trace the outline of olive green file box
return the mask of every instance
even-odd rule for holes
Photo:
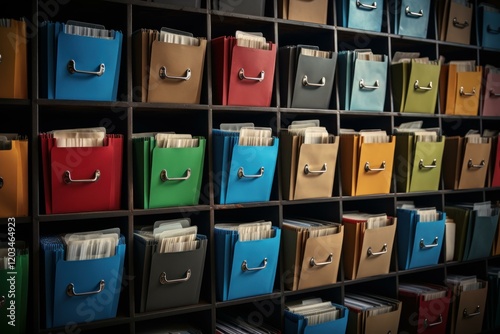
[[[436,105],[438,93],[438,88],[440,73],[440,65],[436,64],[419,63],[412,58],[411,63],[396,63],[391,65],[391,69],[392,89],[394,101],[394,110],[397,112],[406,112],[434,114],[436,109]]]
[[[154,208],[194,205],[198,204],[204,163],[206,139],[198,136],[199,142],[198,147],[164,148],[157,147],[154,137],[133,138],[134,170],[134,200],[136,207],[147,209]]]

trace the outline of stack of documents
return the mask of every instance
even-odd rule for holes
[[[488,269],[488,291],[486,311],[486,330],[492,330],[500,328],[500,267],[494,266],[489,266]]]
[[[280,137],[281,142],[280,146],[282,177],[282,184],[283,198],[289,200],[294,200],[311,198],[332,197],[339,143],[339,138],[332,134],[329,134],[325,127],[320,126],[319,120],[305,120],[303,121],[293,121],[287,130],[282,130]]]
[[[436,109],[436,105],[439,88],[440,64],[438,60],[431,60],[427,57],[420,57],[420,52],[396,52],[394,56],[390,67],[391,71],[391,80],[394,103],[394,110],[397,112],[406,112],[434,114]]]
[[[117,100],[117,92],[119,83],[120,67],[122,48],[122,35],[121,31],[109,30],[101,25],[75,21],[70,21],[66,23],[45,21],[40,24],[39,30],[40,54],[40,94],[42,98],[56,99],[112,101]]]
[[[499,23],[500,21],[500,7],[498,3],[494,4],[491,4],[485,1],[481,1],[477,7],[478,13],[477,17],[479,22],[478,23],[478,38],[479,36],[478,44],[485,48],[500,49],[500,35],[499,37],[500,29]]]
[[[95,298],[106,298],[107,302],[100,305],[101,310],[93,316],[92,321],[112,318],[116,316],[120,293],[126,246],[124,236],[120,234],[120,228],[111,228],[103,230],[64,234],[66,235],[46,235],[40,237],[42,280],[45,302],[45,326],[49,328],[63,326],[69,323],[79,323],[88,322],[88,315],[80,310],[83,304],[95,302]]]
[[[473,10],[473,3],[467,0],[445,0],[439,2],[437,8],[437,13],[436,13],[439,37],[440,40],[450,42],[465,44],[470,44]]]
[[[339,26],[357,29],[379,32],[382,30],[382,19],[385,6],[384,1],[375,1],[359,0],[355,1],[349,0],[341,0],[336,2],[337,8],[337,21]]]
[[[135,100],[141,102],[195,103],[199,103],[201,91],[207,42],[205,38],[193,37],[192,33],[164,27],[160,31],[152,29],[140,29],[135,31],[132,36],[133,50],[133,86],[141,88],[140,93],[134,96]]]
[[[226,37],[226,36],[217,37],[211,40],[212,51],[213,87],[214,104],[227,105],[236,105],[270,107],[271,99],[273,90],[276,55],[275,44],[266,40],[261,32],[252,32],[236,31],[235,36]]]
[[[306,2],[299,0],[283,0],[278,4],[279,17],[288,20],[292,20],[316,23],[321,24],[327,24],[328,4],[328,0],[323,0],[311,2]]]
[[[134,200],[136,207],[144,209],[198,204],[202,179],[205,155],[206,139],[200,136],[192,136],[191,134],[165,133],[137,133],[132,135],[133,151],[134,179]]]
[[[343,254],[344,272],[346,278],[350,279],[354,279],[383,274],[387,274],[389,271],[393,245],[397,222],[397,218],[389,217],[385,214],[374,214],[358,212],[343,213],[342,220],[344,228]]]
[[[375,54],[369,49],[359,49],[352,51],[342,51],[338,53],[339,71],[339,98],[341,110],[364,111],[383,111],[385,104],[388,70],[388,59],[387,55]]]
[[[28,184],[28,141],[24,137],[14,133],[0,133],[0,217],[14,217],[27,216],[29,211]]]
[[[385,131],[373,129],[374,130],[362,130],[358,132],[350,129],[341,129],[340,136],[340,149],[341,173],[342,191],[343,195],[353,196],[384,193],[389,193],[391,187],[395,145],[396,141],[394,136],[388,135]]]
[[[137,312],[143,312],[199,303],[200,292],[206,253],[207,239],[205,235],[198,234],[198,230],[196,225],[191,226],[190,218],[156,221],[153,226],[144,227],[134,232],[134,265],[139,274],[136,280],[136,290]]]
[[[428,207],[420,208],[410,204],[398,205],[397,213],[398,223],[397,233],[398,239],[398,265],[400,270],[403,270],[437,264],[440,256],[444,238],[446,217],[446,213],[438,211],[435,207]]]
[[[317,333],[345,333],[347,326],[347,322],[349,311],[345,306],[336,304],[329,301],[324,301],[320,298],[312,298],[285,303],[285,333],[303,334],[312,332]]]
[[[424,332],[429,333],[438,334],[446,332],[451,293],[451,289],[445,286],[428,283],[412,282],[403,282],[398,284],[398,299],[402,301],[402,313],[400,319],[399,330],[408,333],[420,333]]]
[[[440,129],[436,128],[421,128],[423,121],[404,123],[397,127],[394,131],[396,139],[395,154],[395,165],[394,170],[396,174],[396,184],[397,192],[437,191],[439,187],[439,183],[441,179],[441,173],[442,161],[445,143],[445,137],[441,135]]]
[[[422,38],[427,38],[427,35],[429,23],[429,19],[432,15],[433,11],[431,11],[431,0],[403,0],[398,3],[399,7],[396,6],[396,14],[393,16],[394,20],[394,31],[396,34],[413,37]],[[433,24],[431,30],[435,29]]]
[[[271,293],[273,290],[278,260],[281,231],[278,227],[272,226],[271,221],[257,221],[249,223],[219,223],[215,225],[214,233],[215,243],[216,289],[217,300],[223,301]]]
[[[121,197],[123,154],[123,135],[115,134],[106,134],[106,129],[102,127],[76,129],[56,130],[39,135],[40,142],[45,208],[45,214],[110,210],[119,210],[121,202]]]
[[[279,139],[272,135],[272,129],[255,127],[252,123],[242,123],[236,124],[222,123],[219,129],[212,129],[213,141],[213,166],[215,189],[215,200],[217,204],[227,204],[264,201],[269,201],[273,183],[278,153]]]
[[[329,109],[335,73],[336,72],[337,52],[319,50],[319,46],[309,45],[298,45],[296,46],[284,46],[279,49],[280,65],[280,88],[281,106],[293,108]]]
[[[1,49],[0,73],[3,73],[0,77],[0,98],[5,98],[28,99],[28,69],[27,52],[26,23],[23,19],[19,20],[7,18],[0,18],[0,51]]]
[[[465,334],[476,333],[483,328],[483,321],[486,309],[485,310],[488,288],[488,282],[477,278],[475,275],[463,275],[449,274],[446,279],[446,283],[452,291],[450,310],[451,316],[449,320],[450,324],[448,327],[450,333]]]
[[[497,107],[500,100],[500,68],[487,64],[484,68],[483,80],[486,84],[483,93],[482,116],[500,116],[500,111],[498,107]]]
[[[493,138],[489,137],[483,137],[474,130],[470,130],[465,136],[454,136],[445,138],[445,148],[443,154],[443,179],[445,189],[459,189],[484,188],[486,181],[491,154],[491,149],[493,142]]]
[[[297,290],[337,283],[337,278],[344,233],[342,224],[332,222],[306,219],[283,219],[283,228],[284,272],[287,273],[284,278],[285,287],[290,290]]]
[[[380,295],[364,294],[353,293],[347,292],[344,299],[344,304],[349,310],[349,320],[347,328],[347,333],[398,333],[398,329],[402,306],[401,301]]]
[[[29,284],[29,250],[24,241],[15,238],[15,232],[12,232],[12,222],[5,226],[5,231],[10,231],[6,234],[0,234],[0,289],[2,292],[0,296],[0,316],[4,320],[0,322],[0,332],[7,333],[21,334],[26,333],[27,316]],[[14,307],[15,312],[15,316],[13,319],[11,311]],[[15,251],[13,251],[13,244],[15,244]]]
[[[495,241],[499,218],[499,208],[496,206],[492,206],[491,202],[487,201],[486,202],[468,203],[463,204],[447,205],[445,208],[446,214],[453,219],[456,225],[455,250],[455,260],[459,261],[463,261],[481,258],[485,258],[491,255],[494,242]]]
[[[237,333],[242,334],[281,334],[282,332],[278,329],[272,326],[267,323],[252,321],[248,318],[247,320],[239,314],[235,312],[231,312],[225,313],[217,312],[217,316],[215,334],[233,334]]]

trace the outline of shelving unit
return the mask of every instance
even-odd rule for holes
[[[443,282],[448,273],[473,274],[485,279],[488,265],[500,265],[500,257],[491,257],[472,261],[444,263],[443,254],[438,265],[402,271],[397,269],[396,246],[393,251],[390,274],[354,280],[344,280],[341,265],[337,284],[293,292],[285,290],[283,282],[286,277],[279,262],[273,294],[223,302],[215,299],[215,270],[213,227],[218,221],[269,219],[278,227],[284,217],[299,215],[339,222],[343,212],[351,210],[396,214],[396,200],[414,200],[417,205],[433,206],[442,211],[446,203],[456,201],[500,201],[500,188],[484,188],[454,191],[441,189],[433,192],[397,193],[352,197],[342,195],[338,165],[332,198],[288,201],[281,198],[279,174],[275,175],[270,201],[237,205],[214,205],[214,186],[212,169],[211,130],[224,122],[254,122],[256,126],[272,127],[275,135],[294,120],[317,118],[331,133],[338,134],[341,128],[379,128],[391,133],[400,123],[422,119],[425,127],[440,127],[445,135],[464,135],[470,129],[500,128],[500,117],[442,115],[438,110],[433,114],[405,114],[394,112],[391,90],[387,90],[384,112],[360,112],[339,110],[338,81],[336,80],[329,109],[319,110],[283,108],[279,104],[279,80],[276,74],[271,108],[221,106],[212,104],[212,59],[208,43],[200,105],[134,102],[135,88],[132,84],[132,33],[139,28],[159,29],[164,26],[193,32],[195,36],[206,37],[208,41],[221,35],[233,35],[236,30],[260,31],[278,47],[293,44],[314,44],[325,50],[339,51],[366,48],[391,56],[397,51],[418,51],[434,60],[443,55],[448,59],[475,59],[479,65],[500,65],[499,51],[476,46],[477,34],[473,27],[470,46],[437,40],[436,16],[430,17],[428,39],[413,38],[396,35],[391,32],[394,0],[385,3],[383,30],[379,33],[337,27],[335,1],[329,0],[328,25],[285,20],[278,17],[278,0],[267,0],[264,18],[211,10],[211,0],[202,0],[202,8],[197,9],[137,0],[20,0],[10,2],[1,16],[14,18],[25,17],[28,23],[29,100],[0,100],[4,116],[0,124],[0,132],[17,132],[29,136],[30,217],[16,217],[16,240],[25,239],[30,246],[30,285],[27,322],[30,333],[53,333],[102,332],[137,333],[170,324],[186,322],[195,325],[205,333],[215,333],[215,322],[220,313],[230,310],[255,323],[267,322],[279,328],[283,327],[284,304],[289,300],[311,296],[319,296],[341,304],[346,291],[376,291],[397,299],[398,281],[416,279],[437,283]],[[65,328],[44,329],[44,291],[39,279],[41,272],[39,239],[44,234],[98,229],[119,226],[127,241],[124,276],[117,317],[108,320],[69,325]],[[45,214],[40,165],[38,134],[49,130],[86,126],[105,126],[109,133],[124,134],[126,141],[123,165],[123,193],[120,211],[66,214]],[[44,20],[65,22],[70,19],[103,24],[108,28],[122,31],[124,36],[117,102],[49,100],[39,98],[38,24]],[[209,239],[200,302],[196,305],[143,313],[136,311],[134,278],[137,273],[133,263],[133,230],[137,226],[180,217],[189,217]],[[188,132],[208,138],[200,200],[197,206],[145,210],[136,208],[133,201],[132,134],[146,131],[165,131]],[[7,227],[7,218],[0,218],[0,230]],[[432,0],[431,7],[435,8],[437,0]]]

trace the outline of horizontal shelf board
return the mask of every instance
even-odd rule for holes
[[[425,43],[435,45],[437,41],[435,39],[431,39],[427,38],[417,37],[403,35],[391,33],[390,32],[389,37],[392,39],[399,41],[411,41]]]
[[[325,114],[336,115],[338,114],[338,110],[330,109],[312,109],[296,108],[292,108],[280,107],[278,108],[281,113],[292,113],[313,114]]]
[[[185,206],[165,208],[142,209],[133,209],[131,213],[135,216],[139,216],[152,215],[161,214],[176,213],[191,212],[208,211],[212,208],[208,205],[196,205],[194,206]]]
[[[442,193],[442,191],[438,190],[434,190],[432,191],[428,191],[408,192],[404,192],[406,193],[400,192],[396,193],[395,196],[400,198],[405,197],[413,197],[424,196],[441,195]]]
[[[293,26],[297,26],[297,28],[305,27],[308,28],[318,28],[324,30],[329,30],[333,31],[335,30],[335,26],[331,25],[309,22],[294,20],[289,20],[280,18],[276,18],[276,22],[281,25]],[[279,25],[278,27],[278,34],[279,32]]]
[[[40,329],[39,333],[45,333],[49,334],[54,333],[66,333],[69,328],[79,329],[81,331],[89,331],[95,329],[120,325],[127,325],[131,323],[131,318],[127,317],[121,317],[119,316],[114,318],[103,320],[94,321],[86,323],[69,324],[66,326],[50,328],[51,329]]]
[[[0,225],[6,225],[10,222],[14,222],[10,218],[14,218],[14,221],[17,224],[31,224],[33,220],[32,221],[32,217],[28,216],[29,217],[17,217],[13,216],[15,217],[4,217],[0,218]]]
[[[211,105],[210,107],[213,111],[218,112],[220,111],[225,112],[245,112],[243,113],[252,112],[273,113],[279,112],[277,107],[267,107],[245,106],[231,106],[215,105]]]
[[[181,110],[185,109],[192,110],[208,110],[210,105],[202,104],[191,104],[169,103],[162,103],[140,102],[133,102],[129,104],[135,109],[133,110],[139,112],[143,110],[159,110],[164,111],[165,109],[170,110]]]
[[[403,112],[397,112],[393,113],[395,117],[406,117],[425,118],[438,118],[443,115],[441,115],[434,113],[421,113]]]
[[[129,107],[129,103],[125,101],[98,101],[76,100],[72,100],[50,99],[39,99],[35,102],[42,107],[46,106],[53,107],[72,107],[80,109],[84,109],[89,107],[106,108],[125,108]]]
[[[216,308],[222,308],[245,304],[265,300],[281,298],[281,293],[279,292],[274,292],[274,293],[244,298],[233,300],[218,302],[216,302]]]
[[[43,214],[38,216],[38,220],[41,222],[62,221],[67,220],[80,220],[102,218],[127,217],[129,216],[130,212],[126,210],[119,210],[117,211],[109,211],[87,212],[72,213],[54,214]]]
[[[260,16],[250,15],[248,14],[234,13],[218,10],[210,10],[209,13],[212,17],[216,17],[236,19],[242,19],[259,21],[264,22],[274,23],[276,19],[274,17]],[[225,21],[220,21],[223,22]]]
[[[442,46],[448,46],[460,48],[464,49],[464,48],[472,50],[476,50],[480,49],[480,47],[476,45],[466,44],[457,43],[444,41],[438,40],[436,40],[435,43]]]
[[[155,8],[159,8],[176,11],[181,11],[194,13],[199,14],[207,14],[208,12],[206,8],[197,8],[184,6],[180,6],[171,4],[166,4],[158,2],[154,2],[141,0],[133,0],[131,1],[125,1],[128,2],[132,2],[132,5],[139,6]]]
[[[215,210],[225,210],[232,209],[249,208],[268,207],[279,206],[280,202],[275,200],[271,200],[273,201],[261,202],[237,203],[235,204],[215,204],[214,207]]]
[[[474,259],[470,260],[460,261],[452,261],[446,262],[446,267],[449,267],[466,266],[474,263],[485,262],[490,258],[486,257],[484,258]]]
[[[469,189],[459,189],[455,190],[449,189],[442,190],[442,191],[445,195],[454,194],[466,193],[481,192],[488,188],[471,188]]]
[[[349,280],[347,279],[343,281],[343,285],[347,286],[348,285],[354,285],[366,282],[375,281],[397,276],[397,272],[389,272],[388,274],[376,275],[377,276],[364,277],[359,279]]]
[[[355,201],[360,200],[379,199],[392,199],[396,196],[395,195],[394,193],[390,193],[386,194],[377,194],[369,195],[349,196],[342,196],[341,199],[343,201]]]
[[[287,206],[298,205],[307,204],[328,203],[334,202],[338,202],[340,201],[340,197],[329,197],[327,198],[312,198],[308,199],[292,200],[282,200],[281,203],[282,205]]]
[[[338,282],[333,284],[322,286],[305,289],[297,290],[296,291],[286,290],[283,291],[283,295],[286,297],[291,296],[315,292],[326,290],[332,290],[330,289],[340,288],[343,286],[343,282]]]
[[[353,117],[364,116],[368,116],[372,117],[375,116],[379,117],[380,116],[384,116],[389,117],[393,115],[392,112],[384,111],[364,111],[344,110],[340,110],[339,112],[341,116],[342,115]]]
[[[135,313],[134,318],[135,321],[143,321],[166,317],[169,316],[173,316],[182,314],[195,312],[210,311],[213,307],[211,303],[205,302],[201,302],[194,305],[189,305],[185,306],[166,309],[141,313]]]
[[[337,25],[336,29],[339,33],[354,34],[358,35],[359,34],[367,35],[377,37],[383,37],[388,38],[389,34],[386,32],[378,32],[367,30],[356,29],[338,26]]]
[[[415,268],[404,270],[400,270],[396,273],[400,276],[405,275],[410,275],[418,272],[422,272],[435,270],[444,269],[445,265],[444,263],[437,263],[439,264]]]
[[[0,106],[30,106],[31,104],[31,100],[29,99],[12,99],[0,98]]]

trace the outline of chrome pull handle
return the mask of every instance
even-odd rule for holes
[[[333,255],[334,254],[330,253],[327,259],[327,261],[323,262],[316,262],[313,256],[311,259],[310,260],[310,266],[325,266],[332,263],[333,259]]]
[[[4,183],[4,181],[2,177],[0,177],[0,189],[3,187]]]
[[[72,179],[71,174],[72,173],[68,170],[66,170],[63,175],[63,180],[65,184],[76,183],[92,183],[97,182],[101,175],[100,170],[96,170],[94,173],[94,177],[91,179]]]
[[[371,247],[368,248],[367,253],[369,257],[372,256],[379,256],[384,254],[387,253],[388,249],[388,248],[387,244],[384,244],[382,250],[379,252],[373,252]]]
[[[465,93],[464,88],[462,85],[459,92],[461,96],[474,96],[476,93],[475,87],[473,87],[472,92],[466,92]]]
[[[490,97],[500,97],[500,93],[495,93],[493,89],[490,89],[489,93],[490,95]]]
[[[422,86],[419,85],[419,80],[416,80],[414,84],[414,89],[417,90],[423,90],[427,91],[432,90],[433,86],[432,88],[432,81],[430,82],[429,83],[426,87]]]
[[[239,79],[242,80],[249,80],[261,82],[264,80],[265,72],[266,71],[262,71],[259,73],[259,77],[249,77],[245,76],[243,68],[241,68],[238,73]]]
[[[373,172],[384,171],[386,167],[386,163],[387,162],[383,161],[380,168],[371,168],[369,162],[366,162],[364,168],[365,172]]]
[[[242,168],[241,166],[238,171],[238,177],[241,178],[259,178],[263,176],[264,171],[264,167],[261,167],[259,170],[259,174],[249,175],[245,175],[243,166]]]
[[[306,175],[310,174],[314,174],[319,175],[327,172],[327,163],[324,163],[321,170],[310,170],[308,164],[306,164],[304,168],[304,172]]]
[[[191,170],[189,167],[185,172],[186,176],[180,177],[169,177],[166,169],[163,169],[160,173],[160,177],[161,181],[165,182],[168,181],[181,181],[189,179],[191,175]]]
[[[71,297],[78,296],[83,296],[97,294],[103,291],[105,287],[105,281],[103,280],[102,279],[99,283],[99,289],[95,291],[84,292],[80,292],[80,293],[75,292],[75,287],[73,283],[70,283],[67,287],[66,291],[67,295]]]
[[[481,314],[480,310],[480,306],[478,305],[476,308],[475,312],[469,314],[466,307],[463,312],[463,317],[465,318],[469,318],[477,316]]]
[[[372,10],[377,8],[377,3],[375,2],[374,1],[371,5],[367,4],[363,4],[361,1],[357,0],[356,2],[356,6],[359,8]]]
[[[436,168],[437,166],[437,160],[435,159],[434,158],[431,165],[425,165],[423,159],[420,159],[419,164],[419,169],[429,169]]]
[[[424,14],[422,9],[418,12],[413,12],[410,10],[410,6],[406,6],[405,10],[405,14],[408,16],[413,17],[422,17],[423,15]]]
[[[364,89],[369,90],[376,89],[380,88],[379,80],[376,80],[374,84],[375,85],[369,86],[371,85],[365,85],[364,80],[365,79],[361,79],[359,83],[359,85],[360,89]]]
[[[490,25],[487,25],[487,32],[493,34],[500,34],[500,27],[497,29],[491,28]]]
[[[70,74],[80,73],[81,74],[87,74],[92,75],[101,76],[104,74],[105,70],[105,64],[103,63],[102,62],[99,66],[99,70],[97,71],[90,71],[80,70],[76,69],[76,63],[74,60],[70,60],[67,65],[67,69]]]
[[[458,20],[455,16],[453,19],[453,26],[457,27],[458,28],[463,29],[469,26],[469,24],[467,20],[466,19],[463,23],[458,21]]]
[[[442,323],[443,321],[442,315],[440,313],[438,320],[430,324],[427,318],[424,319],[424,328],[426,328],[436,326]]]
[[[162,66],[159,71],[159,77],[162,79],[166,79],[183,80],[187,81],[188,80],[191,78],[191,72],[190,68],[187,68],[185,74],[186,72],[185,76],[177,76],[169,75],[165,66]]]
[[[189,280],[191,276],[191,271],[189,268],[186,273],[186,276],[182,278],[170,280],[169,281],[165,272],[162,272],[160,276],[160,284],[164,285],[167,284],[175,283],[184,282]]]
[[[419,243],[421,249],[425,249],[437,247],[438,245],[438,237],[436,236],[433,241],[432,244],[425,244],[423,237],[420,241],[420,245]]]
[[[322,77],[319,83],[310,83],[308,80],[308,79],[307,75],[304,75],[302,82],[303,86],[321,87],[325,86],[326,82],[326,78],[324,77]]]
[[[472,160],[473,159],[469,159],[468,164],[468,168],[483,168],[485,165],[485,161],[483,160],[479,163],[481,164],[474,164]]]
[[[248,267],[247,261],[245,259],[243,262],[241,266],[241,268],[243,272],[250,271],[257,271],[262,270],[266,268],[268,262],[267,258],[264,258],[263,261],[263,265],[259,267],[254,267],[252,268]]]

